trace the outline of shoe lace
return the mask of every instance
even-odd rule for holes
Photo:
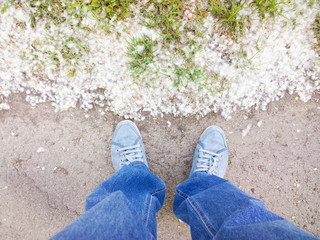
[[[199,148],[199,152],[197,161],[196,168],[194,172],[206,172],[210,174],[217,174],[218,166],[219,161],[222,156],[222,154],[215,153]]]
[[[142,146],[139,144],[122,148],[120,148],[116,151],[120,152],[121,162],[120,164],[121,166],[128,165],[133,162],[136,161],[141,161],[143,162]]]

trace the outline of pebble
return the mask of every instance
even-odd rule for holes
[[[185,127],[183,126],[179,126],[177,129],[182,132],[186,131],[185,130]]]

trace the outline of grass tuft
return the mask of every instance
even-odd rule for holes
[[[36,27],[37,22],[44,19],[46,20],[46,25],[47,29],[53,22],[54,25],[58,25],[66,21],[66,17],[63,16],[63,14],[66,10],[68,5],[64,4],[61,0],[30,0],[29,4],[27,6],[29,7],[30,11],[30,23],[32,28]]]
[[[318,53],[320,56],[320,13],[319,13],[316,18],[314,26],[313,30],[314,29],[315,36],[317,40],[317,43],[316,48],[318,49]]]
[[[2,13],[0,14],[4,14],[8,8],[14,5],[15,4],[15,0],[4,0],[3,4],[4,3],[3,7],[2,7],[0,12]]]
[[[209,10],[214,18],[220,19],[218,23],[222,26],[223,33],[232,37],[237,38],[244,35],[245,29],[245,22],[246,18],[239,14],[244,8],[247,3],[247,0],[243,1],[239,0],[209,0]]]
[[[152,38],[146,35],[142,35],[141,37],[133,37],[128,41],[128,45],[126,55],[129,59],[128,64],[131,70],[138,76],[144,72],[145,72],[149,64],[153,62],[154,56],[154,51],[155,53],[154,47],[156,43],[156,41],[152,40]]]
[[[147,27],[152,28],[158,28],[162,31],[162,36],[167,43],[178,42],[181,40],[181,32],[183,32],[183,26],[180,21],[183,16],[185,5],[183,1],[171,0],[159,0],[161,1],[154,0],[150,0],[144,9],[144,17],[148,20],[143,22]]]
[[[137,3],[137,1],[131,0],[90,0],[88,4],[87,2],[85,5],[90,11],[94,12],[97,17],[101,18],[105,18],[109,20],[111,20],[115,15],[117,20],[120,19],[125,19],[130,11],[129,12],[130,6],[131,4],[136,3]]]
[[[274,18],[278,15],[285,17],[282,12],[283,12],[282,7],[292,2],[292,0],[285,1],[273,0],[253,0],[252,4],[254,8],[255,7],[259,14],[262,20],[268,17],[269,16],[273,18]]]
[[[184,79],[195,83],[206,82],[209,78],[209,76],[206,71],[202,69],[198,66],[194,65],[189,67],[182,67],[175,64],[174,65],[174,71],[176,78],[174,84],[174,86],[178,87],[178,86],[182,84]]]

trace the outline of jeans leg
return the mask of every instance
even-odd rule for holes
[[[86,212],[51,239],[157,239],[156,218],[156,212],[160,210],[163,204],[165,193],[165,185],[163,181],[152,174],[145,164],[138,162],[134,162],[129,165],[123,167],[111,177],[99,185],[86,199]]]
[[[261,240],[266,239],[318,239],[303,231],[287,220],[267,210],[263,202],[248,195],[228,181],[217,176],[199,172],[195,172],[189,179],[177,186],[173,209],[176,216],[182,220],[190,226],[191,234],[193,239],[224,239],[229,240],[233,239],[242,240],[257,239]]]

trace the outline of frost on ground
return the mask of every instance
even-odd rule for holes
[[[150,29],[142,25],[138,14],[126,21],[114,22],[112,33],[107,33],[100,29],[90,32],[74,27],[66,22],[46,29],[45,22],[38,22],[35,28],[30,28],[29,16],[23,7],[9,7],[0,18],[0,109],[10,109],[7,100],[12,93],[25,93],[27,101],[34,107],[37,103],[50,102],[59,112],[72,107],[79,107],[85,110],[98,109],[103,116],[105,111],[111,111],[126,118],[144,119],[144,112],[148,112],[153,116],[168,114],[176,116],[188,116],[194,114],[202,116],[210,112],[220,112],[227,119],[232,112],[238,109],[248,109],[252,107],[265,109],[268,103],[283,97],[286,92],[298,94],[302,101],[308,101],[315,90],[319,89],[320,65],[319,57],[314,48],[316,41],[312,28],[317,13],[315,9],[309,7],[306,1],[295,0],[295,9],[289,6],[284,18],[280,16],[262,23],[253,17],[252,24],[243,37],[236,42],[221,34],[216,24],[216,20],[209,15],[200,26],[206,35],[201,39],[193,35],[188,36],[196,42],[203,42],[202,50],[197,52],[194,59],[196,66],[206,71],[208,78],[198,75],[196,81],[188,81],[183,74],[179,87],[175,86],[177,66],[181,66],[183,59],[175,53],[174,46],[164,47],[159,30]],[[137,77],[130,70],[126,54],[128,43],[132,37],[138,37],[145,35],[151,37],[156,43],[153,54],[153,62],[148,66],[148,70]],[[91,29],[95,29],[97,20],[89,15],[82,22]],[[186,54],[192,50],[192,46],[184,49]],[[137,51],[144,51],[144,46],[138,46]],[[243,9],[243,14],[248,14],[249,9]],[[1,9],[4,3],[0,3]]]

